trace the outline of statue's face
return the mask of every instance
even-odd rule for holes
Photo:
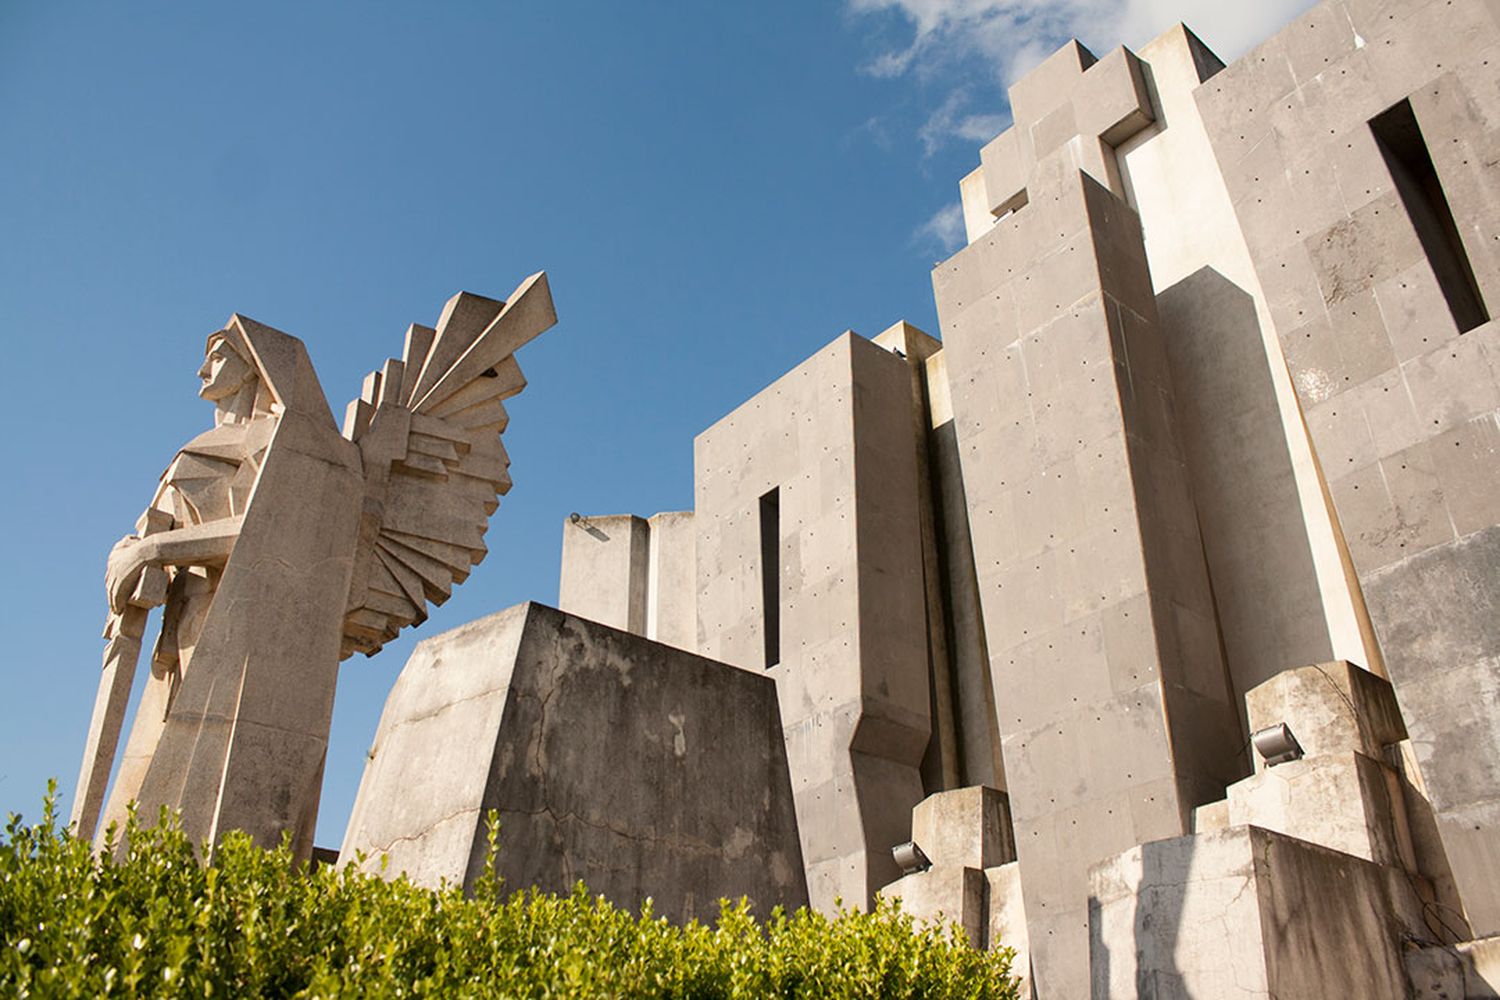
[[[253,368],[223,337],[212,340],[203,364],[198,373],[202,383],[198,394],[204,399],[217,402],[230,396],[241,389],[256,374]]]

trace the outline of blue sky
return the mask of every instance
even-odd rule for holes
[[[0,308],[9,388],[0,398],[10,453],[0,499],[6,657],[0,709],[0,811],[36,815],[47,777],[57,776],[68,808],[99,674],[105,554],[132,525],[177,447],[211,423],[211,408],[195,396],[203,339],[235,310],[304,339],[337,414],[368,371],[398,352],[408,323],[434,323],[446,298],[461,289],[503,298],[526,273],[547,268],[561,322],[519,356],[531,386],[510,407],[514,489],[490,523],[488,558],[428,623],[376,656],[343,665],[317,842],[337,847],[384,698],[415,640],[529,598],[555,604],[562,522],[570,511],[651,513],[691,506],[692,436],[848,327],[870,336],[900,318],[936,332],[928,270],[957,245],[957,180],[977,163],[977,147],[1007,124],[1004,84],[1074,33],[1101,52],[1122,40],[1136,46],[1181,19],[1230,57],[1309,4],[1301,0],[1230,6],[1199,0],[851,0],[845,3],[47,4],[0,0]]]

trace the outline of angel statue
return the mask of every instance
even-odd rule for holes
[[[428,601],[440,605],[484,556],[487,521],[512,483],[500,436],[508,422],[503,402],[526,386],[513,353],[557,321],[545,275],[528,277],[505,302],[462,292],[448,301],[435,328],[412,324],[401,357],[366,377],[360,397],[349,404],[340,433],[301,340],[236,314],[208,340],[199,395],[215,405],[214,427],[188,442],[170,463],[136,531],[113,547],[105,573],[109,608],[104,666],[72,815],[77,837],[94,837],[99,826],[121,821],[133,800],[148,819],[169,805],[195,842],[212,844],[224,830],[241,829],[268,847],[289,831],[300,857],[310,855],[339,663],[357,651],[371,656],[405,626],[425,621]],[[108,802],[104,800],[150,608],[163,607],[146,684]]]

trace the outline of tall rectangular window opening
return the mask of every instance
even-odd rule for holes
[[[764,659],[767,670],[780,663],[780,563],[779,488],[774,488],[760,498],[759,506],[761,595],[762,603],[762,629],[764,644]]]
[[[1398,193],[1411,220],[1459,331],[1466,332],[1488,321],[1489,317],[1453,215],[1409,100],[1404,100],[1370,121],[1369,125],[1393,178]]]

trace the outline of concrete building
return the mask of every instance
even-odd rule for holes
[[[1221,995],[1182,962],[1182,939],[1115,951],[1123,907],[1185,924],[1200,905],[1191,881],[1171,906],[1142,887],[1184,865],[1240,871],[1251,909],[1276,885],[1300,915],[1232,945],[1273,995],[1309,995],[1327,969],[1287,966],[1280,935],[1324,936],[1328,967],[1380,953],[1368,995],[1391,995],[1404,969],[1392,925],[1436,947],[1500,931],[1500,464],[1500,350],[1487,303],[1500,302],[1500,61],[1498,13],[1478,0],[1328,0],[1229,67],[1180,25],[1135,52],[1063,47],[1010,89],[1013,125],[980,150],[978,168],[959,183],[969,244],[933,271],[942,343],[902,323],[869,343],[848,333],[698,437],[694,513],[564,525],[563,606],[776,678],[812,903],[867,897],[894,878],[885,853],[913,835],[932,866],[890,886],[918,910],[948,913],[982,943],[994,918],[1025,946],[1040,996],[1123,995],[1149,979],[1159,995]],[[1003,838],[974,819],[967,854],[910,825],[914,800],[985,786]],[[1315,753],[1311,705],[1375,685],[1386,723]],[[1250,748],[1251,732],[1286,722],[1307,756],[1270,772]],[[1339,936],[1318,926],[1320,908],[1365,905],[1377,923]],[[1229,969],[1228,943],[1196,942],[1201,969]],[[1370,886],[1327,899],[1323,881]],[[1277,861],[1246,870],[1263,843]]]
[[[1065,45],[1009,90],[1013,125],[979,150],[977,168],[959,182],[968,244],[932,272],[942,341],[902,322],[869,340],[847,331],[696,438],[694,510],[652,515],[572,515],[563,526],[561,599],[567,629],[611,628],[544,657],[547,671],[587,670],[605,644],[655,691],[696,690],[689,719],[715,718],[755,755],[750,779],[709,747],[697,765],[715,777],[671,797],[640,776],[640,800],[713,829],[764,829],[741,857],[799,859],[797,876],[752,886],[758,902],[867,903],[884,891],[917,913],[957,921],[977,946],[1017,946],[1029,988],[1042,997],[1490,996],[1500,973],[1500,328],[1488,318],[1500,297],[1500,8],[1483,0],[1327,0],[1228,67],[1181,25],[1134,52]],[[378,804],[398,793],[401,756],[431,754],[399,721],[431,714],[403,680],[386,715],[406,750],[380,749],[355,812],[367,847],[428,836],[421,815],[394,825]],[[444,871],[463,878],[481,803],[504,809],[506,723],[497,716],[464,732],[493,753],[462,774],[464,833]],[[695,864],[689,901],[667,867],[611,891],[677,899],[686,913],[729,874],[701,865],[691,836],[662,848]],[[582,834],[545,831],[511,849],[594,858],[601,848]],[[650,709],[631,701],[608,727],[651,747]],[[604,777],[584,767],[557,778],[581,802]],[[733,675],[736,684],[698,692],[693,670]],[[407,669],[431,669],[432,644]],[[725,780],[752,786],[726,801]]]

